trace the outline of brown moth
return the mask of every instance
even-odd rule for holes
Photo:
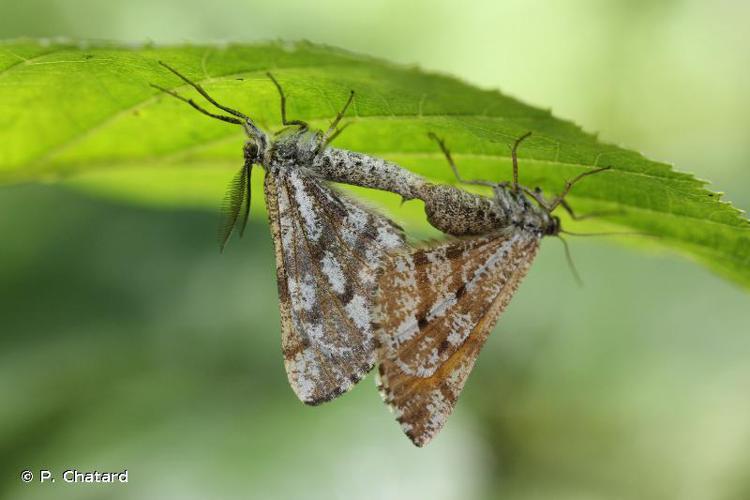
[[[401,229],[388,219],[350,200],[327,183],[337,173],[335,168],[324,171],[315,168],[322,159],[334,156],[348,161],[346,151],[332,152],[327,144],[342,130],[337,127],[353,97],[354,93],[326,132],[310,130],[307,124],[298,120],[286,120],[285,95],[276,79],[268,75],[280,93],[283,131],[271,136],[260,130],[248,116],[218,103],[200,86],[167,65],[161,64],[201,94],[208,102],[229,115],[214,114],[169,89],[155,87],[189,104],[201,113],[226,122],[242,126],[247,136],[244,148],[244,165],[230,185],[224,209],[226,218],[220,232],[220,241],[222,249],[235,228],[242,234],[248,217],[250,201],[250,180],[253,164],[260,165],[265,171],[265,199],[275,250],[282,333],[282,349],[289,382],[299,399],[313,406],[332,399],[348,390],[369,372],[374,365],[375,345],[371,324],[375,287],[386,253],[405,245]]]
[[[542,236],[557,236],[561,230],[559,218],[550,214],[560,204],[573,213],[563,199],[571,187],[583,177],[606,169],[591,170],[568,182],[562,194],[547,203],[538,191],[533,191],[518,184],[517,147],[527,134],[516,141],[512,149],[514,183],[494,184],[474,180],[469,183],[490,185],[494,191],[494,198],[483,197],[446,185],[424,184],[418,190],[418,197],[424,200],[428,219],[434,226],[449,234],[468,237],[399,253],[388,262],[380,279],[376,310],[376,335],[378,340],[379,390],[409,438],[418,446],[426,445],[441,429],[452,411],[485,341],[528,270],[537,252]],[[438,141],[457,177],[462,182],[448,150],[442,141],[434,137]],[[529,196],[538,203],[532,205]]]

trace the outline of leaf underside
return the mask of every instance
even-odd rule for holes
[[[219,102],[252,116],[258,124],[270,131],[280,128],[279,96],[265,73],[271,70],[288,95],[288,117],[324,127],[342,106],[352,88],[357,96],[346,118],[353,124],[336,140],[335,146],[388,158],[437,182],[456,182],[441,153],[427,136],[429,130],[445,138],[464,178],[499,181],[511,179],[510,142],[530,130],[534,133],[519,149],[521,182],[553,194],[561,190],[565,180],[597,166],[611,166],[613,170],[586,179],[575,187],[568,199],[578,212],[605,212],[596,222],[563,222],[566,228],[577,231],[607,228],[630,229],[655,235],[659,238],[630,238],[630,244],[667,247],[685,253],[745,287],[750,287],[750,224],[742,213],[705,188],[705,182],[629,150],[601,142],[577,126],[494,91],[481,90],[450,77],[437,75],[310,43],[277,43],[219,46],[126,47],[109,44],[50,43],[31,40],[0,42],[0,185],[27,182],[59,182],[121,199],[175,206],[219,206],[223,188],[242,165],[243,132],[239,127],[213,120],[151,87],[151,82],[199,101],[199,96],[157,63],[161,59],[203,85]],[[398,221],[411,223],[410,228],[427,229],[418,201],[401,205],[397,196],[357,188],[360,194],[384,206]],[[264,213],[256,195],[252,210],[254,218]],[[251,188],[257,190],[262,179],[257,175]]]

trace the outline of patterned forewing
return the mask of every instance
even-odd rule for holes
[[[538,248],[539,236],[516,230],[481,237],[454,241],[397,255],[387,266],[380,280],[376,306],[379,372],[379,388],[383,397],[393,410],[404,431],[417,446],[425,445],[442,427],[453,408],[485,340],[528,270]]]
[[[318,404],[332,399],[346,391],[367,374],[374,364],[374,344],[371,324],[375,286],[386,254],[405,244],[400,229],[385,218],[359,206],[339,193],[322,181],[299,168],[278,168],[267,173],[265,183],[266,201],[276,249],[277,271],[282,327],[282,348],[289,381],[297,396],[306,404]]]

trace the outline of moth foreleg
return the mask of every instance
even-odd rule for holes
[[[283,88],[273,75],[269,72],[265,73],[273,83],[277,89],[280,96],[280,101],[282,124],[285,126],[294,125],[298,126],[303,129],[308,129],[308,124],[301,120],[288,120],[286,114],[286,97],[284,93]]]

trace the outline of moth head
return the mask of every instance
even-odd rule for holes
[[[551,215],[549,218],[549,222],[544,228],[544,234],[548,236],[555,236],[559,234],[561,230],[561,222],[558,216]]]
[[[262,158],[264,153],[256,140],[253,140],[252,138],[246,142],[243,149],[245,159],[251,163],[256,164],[262,163]]]

